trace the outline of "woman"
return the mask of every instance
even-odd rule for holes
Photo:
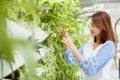
[[[112,27],[110,16],[105,12],[104,11],[100,11],[98,12],[97,12],[91,16],[92,20],[91,27],[90,32],[91,30],[91,34],[93,38],[94,39],[89,40],[83,47],[78,50],[72,41],[68,34],[65,30],[61,30],[62,36],[62,42],[66,45],[65,58],[65,59],[68,64],[72,64],[76,65],[80,64],[81,68],[83,69],[83,73],[82,80],[113,80],[113,77],[111,77],[110,72],[112,65],[113,59],[115,55],[115,38],[114,33]]]

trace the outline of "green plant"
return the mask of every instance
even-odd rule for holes
[[[74,42],[77,46],[78,47],[80,47],[88,38],[88,36],[82,34],[78,35],[73,35],[75,34],[79,34],[79,30],[83,31],[83,26],[78,25],[81,24],[85,24],[83,23],[79,23],[83,21],[81,20],[78,21],[78,16],[80,15],[76,14],[82,9],[80,8],[78,8],[77,2],[68,0],[59,2],[55,1],[53,2],[52,0],[50,1],[46,1],[42,4],[41,4],[40,8],[41,12],[40,17],[41,22],[39,24],[42,29],[47,30],[48,34],[49,32],[49,36],[44,42],[40,43],[46,46],[52,50],[47,53],[46,54],[47,57],[43,58],[40,63],[41,63],[42,66],[45,66],[45,70],[47,70],[46,73],[45,71],[41,77],[42,79],[51,80],[79,80],[79,78],[76,74],[77,71],[80,71],[80,66],[67,65],[64,60],[64,47],[62,43],[61,42],[60,27],[64,28],[69,31],[70,35],[71,35]],[[52,70],[52,73],[51,70],[49,68],[49,66]]]
[[[8,61],[9,61],[9,64],[12,60],[13,62],[13,57],[12,50],[13,44],[14,44],[12,39],[9,38],[6,32],[6,28],[5,19],[7,16],[6,12],[7,8],[7,5],[9,7],[10,6],[8,1],[6,0],[4,1],[0,1],[0,8],[1,6],[0,15],[0,22],[1,26],[0,27],[1,27],[0,32],[0,52],[1,66],[0,66],[2,69],[1,70],[3,70],[3,60],[1,59],[4,59]],[[2,78],[3,76],[3,71],[1,73]],[[7,4],[4,4],[5,3]],[[10,57],[7,57],[8,56]]]
[[[29,77],[33,76],[37,75],[35,73],[35,66],[36,64],[32,57],[32,53],[35,51],[33,47],[33,42],[27,40],[17,39],[11,37],[7,34],[9,33],[7,28],[6,21],[7,18],[14,20],[17,20],[17,18],[15,18],[16,14],[17,14],[16,11],[13,11],[16,9],[16,5],[15,5],[13,0],[1,0],[0,3],[1,10],[0,11],[0,22],[1,26],[0,27],[1,27],[0,32],[0,55],[1,67],[0,65],[1,69],[1,75],[0,79],[3,79],[3,72],[4,68],[3,64],[3,60],[7,61],[10,65],[12,72],[13,70],[12,63],[14,63],[14,50],[17,49],[21,52],[21,54],[24,58],[26,63],[25,66],[25,68],[28,70],[25,72],[30,73],[32,73],[27,76]],[[14,73],[13,73],[12,77],[13,79],[15,78]],[[10,16],[12,15],[8,12],[11,12],[13,16]],[[33,77],[32,77],[33,79],[35,78]],[[27,79],[31,80],[29,78]]]
[[[9,0],[8,1],[10,4],[11,2],[10,7],[5,7],[9,5],[4,3],[6,2],[2,2],[6,5],[3,9],[6,8],[7,10],[8,16],[6,17],[18,22],[22,20],[26,22],[32,27],[37,25],[38,26],[49,34],[48,38],[44,41],[42,43],[37,43],[36,45],[38,46],[40,44],[40,48],[44,46],[48,48],[47,51],[47,52],[44,57],[37,62],[37,66],[36,64],[31,57],[30,55],[30,58],[25,57],[30,53],[34,51],[33,44],[31,44],[31,42],[26,41],[22,41],[16,40],[17,46],[18,44],[21,46],[20,51],[21,49],[24,51],[23,55],[26,61],[27,62],[23,68],[19,70],[20,74],[20,75],[19,79],[22,80],[46,80],[79,80],[79,76],[77,76],[75,72],[80,71],[80,66],[67,65],[64,59],[64,50],[65,52],[64,46],[61,41],[61,37],[60,30],[61,27],[66,29],[70,34],[74,43],[76,44],[77,48],[78,48],[84,44],[84,43],[89,37],[88,35],[84,35],[82,31],[83,31],[84,25],[85,24],[84,20],[80,19],[78,19],[80,15],[79,16],[79,12],[83,9],[79,7],[79,0],[13,0],[9,1]],[[37,67],[40,67],[44,70],[41,76],[39,77],[35,75],[35,71],[33,70]],[[16,43],[12,43],[13,40],[9,40],[7,36],[6,38],[8,43],[11,44],[9,48],[7,48],[11,51],[6,53],[12,56],[10,57],[13,57],[13,54],[9,54],[12,52],[12,45]],[[0,50],[1,50],[0,54],[2,54],[4,50],[1,49],[4,47],[0,47],[1,48]],[[1,20],[4,20],[6,18],[1,18]],[[4,27],[5,27],[5,23],[1,21],[1,23],[4,23]],[[5,31],[6,29],[2,30],[0,31]],[[6,55],[4,54],[4,56],[8,56]],[[80,33],[81,30],[81,35]],[[33,65],[35,66],[30,66]]]

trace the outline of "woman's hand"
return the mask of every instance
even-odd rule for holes
[[[61,28],[61,36],[64,37],[66,36],[67,32],[65,29]]]
[[[65,29],[61,29],[62,41],[66,46],[68,48],[70,48],[74,45],[68,33]]]
[[[61,29],[62,38],[62,42],[66,45],[66,47],[71,49],[76,58],[79,63],[82,57],[76,47],[73,43],[67,31],[63,29]]]

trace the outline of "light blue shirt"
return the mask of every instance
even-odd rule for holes
[[[95,76],[98,72],[102,70],[105,65],[113,58],[115,54],[115,50],[114,43],[112,41],[108,41],[110,42],[104,43],[104,45],[102,47],[95,56],[90,57],[86,59],[87,58],[82,58],[80,62],[80,63],[77,61],[74,55],[70,49],[67,49],[65,52],[64,58],[65,58],[66,63],[75,65],[79,65],[79,63],[82,68],[84,73],[89,76]],[[79,49],[80,54],[83,55],[83,47]]]

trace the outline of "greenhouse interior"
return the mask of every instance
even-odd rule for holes
[[[0,80],[120,80],[120,22],[120,0],[0,0],[0,22],[1,26],[0,33]],[[93,41],[93,43],[89,41]]]

